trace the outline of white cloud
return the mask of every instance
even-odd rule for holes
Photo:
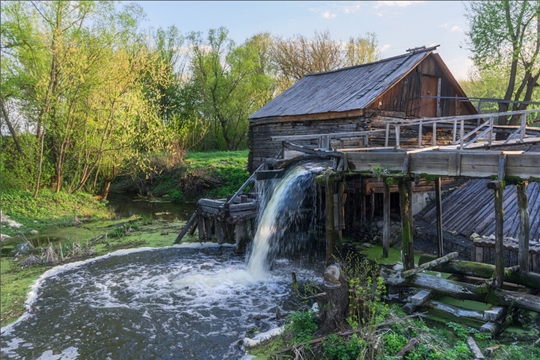
[[[332,13],[329,11],[325,11],[321,13],[322,17],[327,19],[331,19],[336,17],[338,15],[334,13]]]
[[[383,44],[385,45],[380,45],[378,48],[379,52],[381,52],[381,53],[387,50],[391,47],[389,44]]]
[[[446,23],[439,25],[439,27],[447,29],[451,32],[463,32],[463,28],[457,25],[453,26],[450,25]]]
[[[324,18],[328,19],[332,19],[338,16],[338,14],[351,14],[359,11],[362,7],[361,1],[352,2],[330,3],[326,3],[323,6],[315,8],[309,8],[309,10],[313,12],[318,13]]]
[[[383,7],[405,7],[416,4],[420,3],[424,3],[426,1],[377,1],[377,3],[372,7],[376,9]]]

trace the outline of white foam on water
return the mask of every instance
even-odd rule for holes
[[[39,294],[39,290],[43,282],[47,279],[63,273],[67,271],[73,270],[92,263],[113,257],[122,256],[140,252],[160,250],[172,248],[183,248],[187,249],[208,248],[213,248],[222,246],[229,247],[234,246],[227,244],[221,245],[209,242],[203,243],[184,243],[166,247],[156,248],[147,247],[132,249],[124,249],[115,251],[115,252],[89,259],[82,261],[78,261],[56,266],[48,270],[44,273],[30,286],[30,290],[25,304],[26,312],[22,315],[13,323],[1,328],[0,333],[5,334],[9,333],[12,327],[22,321],[28,320],[29,317],[31,317],[33,312],[32,307],[36,300]],[[72,293],[76,290],[72,289]]]

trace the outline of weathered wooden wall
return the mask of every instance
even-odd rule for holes
[[[421,101],[423,76],[433,76],[441,79],[441,83],[440,96],[447,97],[451,97],[462,96],[457,94],[445,73],[437,64],[432,54],[430,55],[411,72],[395,85],[383,94],[373,103],[367,108],[371,110],[383,110],[399,112],[403,112],[406,117],[421,117]],[[449,116],[466,115],[471,114],[463,102],[441,99],[440,104],[441,112],[439,116]]]
[[[363,117],[322,120],[313,120],[262,123],[250,126],[249,133],[249,144],[250,150],[248,162],[248,171],[253,172],[266,158],[275,158],[279,153],[282,147],[281,142],[272,141],[271,136],[303,135],[361,131],[369,129],[369,119]],[[294,143],[300,145],[316,145],[316,140],[306,141],[295,140]]]

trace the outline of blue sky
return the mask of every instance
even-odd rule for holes
[[[147,16],[143,26],[148,27],[167,27],[174,24],[184,34],[193,31],[205,32],[209,29],[224,26],[229,30],[229,35],[236,43],[241,43],[247,38],[257,33],[267,31],[274,35],[288,37],[298,33],[311,38],[315,31],[329,31],[333,39],[347,40],[351,36],[364,35],[368,32],[373,32],[377,35],[383,58],[405,53],[406,49],[423,45],[430,46],[440,44],[438,52],[458,80],[464,80],[472,63],[469,59],[470,53],[466,48],[468,24],[464,15],[466,10],[465,5],[457,1],[350,1],[344,2],[274,1],[139,1]]]

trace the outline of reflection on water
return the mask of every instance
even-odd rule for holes
[[[314,278],[314,272],[297,261],[277,260],[270,276],[264,280],[255,280],[246,270],[244,259],[235,255],[232,247],[202,246],[198,244],[191,247],[177,247],[133,252],[123,256],[106,256],[98,260],[87,261],[74,268],[57,273],[53,272],[42,281],[29,305],[31,315],[14,324],[2,329],[1,354],[9,358],[46,359],[155,359],[205,359],[240,358],[243,354],[239,347],[230,345],[242,339],[250,328],[256,327],[264,331],[279,325],[275,313],[292,311],[290,300],[290,274],[293,270],[302,279]]]
[[[128,218],[134,215],[138,215],[142,216],[151,217],[155,219],[159,217],[166,220],[171,221],[176,218],[182,221],[187,221],[196,209],[196,204],[183,204],[161,201],[154,199],[144,199],[134,198],[124,194],[120,194],[110,193],[108,197],[108,202],[111,209],[121,218]]]

